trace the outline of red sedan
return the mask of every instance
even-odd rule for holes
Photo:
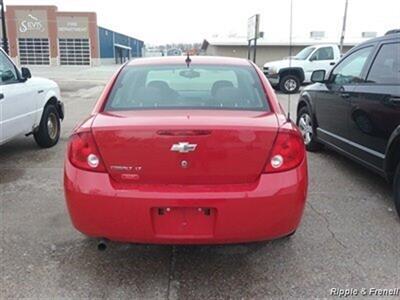
[[[75,129],[70,138],[65,163],[64,185],[67,204],[73,224],[80,231],[88,236],[124,242],[168,244],[206,244],[248,242],[273,239],[290,235],[298,228],[305,204],[307,191],[307,165],[303,140],[296,126],[286,118],[269,83],[256,65],[244,59],[213,57],[173,57],[163,58],[137,59],[123,66],[108,84],[90,117]]]

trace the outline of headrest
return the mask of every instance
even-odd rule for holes
[[[170,88],[167,82],[159,80],[155,80],[150,82],[147,84],[147,87],[152,88],[161,89],[165,90],[166,89],[170,89]]]
[[[234,86],[232,82],[231,81],[223,80],[219,80],[214,83],[211,89],[211,95],[215,97],[218,90],[222,88],[228,87],[232,87]]]

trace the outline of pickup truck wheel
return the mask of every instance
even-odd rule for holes
[[[300,81],[296,76],[292,75],[286,75],[281,78],[279,82],[279,88],[282,92],[286,94],[290,94],[297,93],[300,87]]]
[[[394,184],[394,199],[395,205],[397,212],[397,213],[400,218],[400,161],[397,166],[393,184]]]
[[[305,146],[307,151],[314,152],[319,150],[322,148],[322,144],[316,141],[315,134],[315,128],[314,126],[312,117],[307,106],[300,108],[297,118],[297,122],[296,123],[300,130],[302,134]]]
[[[54,146],[58,142],[60,134],[60,120],[57,109],[54,105],[47,105],[44,110],[40,124],[38,130],[34,134],[34,138],[36,142],[40,147],[44,148],[48,148]]]

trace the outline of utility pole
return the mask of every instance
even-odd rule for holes
[[[254,44],[253,55],[253,62],[256,63],[256,59],[257,45],[257,36],[254,40]]]
[[[251,48],[251,40],[249,40],[248,43],[248,60],[252,59],[251,58],[250,50]]]
[[[256,60],[257,42],[257,39],[261,37],[260,34],[259,28],[260,20],[260,16],[261,15],[257,14],[248,19],[248,30],[247,34],[248,46],[248,59],[250,59],[251,55],[251,42],[254,41],[253,56],[253,61],[255,64]]]
[[[6,53],[9,54],[8,43],[7,32],[6,27],[5,12],[4,1],[2,0],[0,0],[1,10],[1,14],[2,30],[3,48]]]
[[[343,54],[343,46],[345,34],[346,26],[347,16],[348,0],[346,0],[345,3],[345,8],[344,12],[343,23],[341,35],[340,40],[340,53]]]

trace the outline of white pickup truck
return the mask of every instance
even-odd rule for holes
[[[4,51],[0,47],[0,146],[15,137],[22,134],[28,135],[33,134],[36,143],[41,147],[46,148],[54,146],[59,141],[60,131],[60,122],[64,117],[64,108],[60,96],[60,90],[57,84],[50,80],[42,78],[31,78],[31,74],[28,68],[24,68],[18,69]]]
[[[338,45],[334,44],[322,44],[306,47],[290,59],[289,58],[282,60],[269,62],[264,65],[263,71],[273,87],[279,88],[283,93],[296,93],[299,89],[301,84],[306,83],[310,83],[311,75],[313,71],[322,69],[328,72],[332,67],[340,58],[340,51]]]

